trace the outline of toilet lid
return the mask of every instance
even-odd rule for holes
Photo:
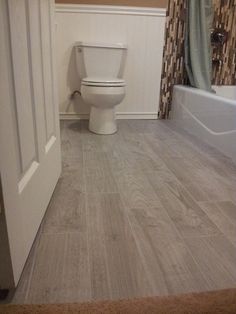
[[[125,86],[125,81],[122,79],[117,78],[113,78],[95,77],[87,77],[82,80],[82,85],[93,86]]]

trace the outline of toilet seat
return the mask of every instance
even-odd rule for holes
[[[81,84],[86,86],[90,86],[107,87],[122,87],[126,85],[124,80],[123,79],[115,78],[89,77],[87,77],[82,80]]]

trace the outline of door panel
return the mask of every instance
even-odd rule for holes
[[[48,57],[51,53],[51,43],[52,43],[50,34],[47,30],[51,27],[50,8],[50,4],[48,0],[40,0],[41,24],[42,47],[43,60],[44,58],[45,62],[43,64],[44,86],[46,103],[53,101],[52,77],[52,60]],[[55,120],[53,108],[49,106],[46,106],[46,119],[47,139],[48,143],[55,132]]]
[[[0,81],[2,99],[0,121],[0,145],[1,149],[0,158],[0,169],[2,181],[3,196],[12,267],[16,286],[33,242],[61,171],[61,161],[58,113],[54,70],[53,49],[53,0],[5,0],[0,3],[1,18],[0,32],[1,48],[1,83]]]
[[[38,65],[43,64],[42,49],[41,23],[40,14],[40,1],[36,0],[28,1],[28,12],[29,34],[30,48],[31,54],[32,74],[33,90],[35,102],[36,103],[35,110],[36,114],[41,122],[41,125],[36,124],[37,131],[38,137],[39,147],[43,148],[47,144],[46,123],[46,104],[44,92],[44,86],[43,67]],[[44,153],[44,148],[42,150],[38,152],[40,161],[43,157]],[[36,37],[35,34],[39,34]]]
[[[31,86],[30,73],[30,66],[28,52],[27,26],[26,13],[26,6],[25,2],[14,0],[16,1],[9,1],[9,15],[11,44],[12,62],[13,77],[14,83],[15,104],[14,108],[17,121],[18,140],[18,144],[20,151],[20,175],[22,176],[31,165],[33,161],[37,158],[36,154],[34,121],[35,117],[33,115]]]

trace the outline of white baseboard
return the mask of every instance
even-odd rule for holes
[[[60,113],[60,120],[88,120],[89,118],[89,114],[83,114],[79,113],[81,114],[73,113],[66,113],[62,112],[64,113]]]
[[[132,112],[117,112],[116,114],[116,118],[119,119],[157,119],[158,117],[158,113],[156,112]]]
[[[132,112],[134,113],[128,112],[117,112],[116,114],[116,118],[121,120],[122,119],[145,119],[149,120],[158,119],[158,113],[156,112]],[[66,113],[62,112],[61,114],[60,112],[60,119],[63,120],[88,120],[89,118],[89,114],[68,113]]]

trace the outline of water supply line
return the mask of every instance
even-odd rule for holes
[[[79,90],[75,90],[70,96],[71,101],[73,98],[74,100],[75,95],[78,94],[81,96],[81,92]]]

